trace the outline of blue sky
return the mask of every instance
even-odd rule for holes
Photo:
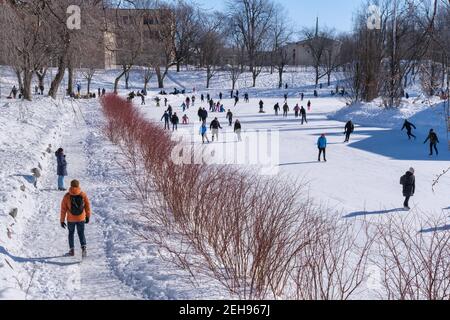
[[[315,26],[316,16],[319,16],[320,25],[325,25],[329,27],[334,28],[339,31],[349,31],[352,26],[352,19],[354,11],[360,7],[364,1],[362,0],[345,0],[341,1],[335,0],[274,0],[274,2],[282,4],[287,11],[295,25],[296,29],[300,30],[304,27]],[[216,9],[220,10],[226,8],[227,0],[195,0],[204,7],[210,9]]]

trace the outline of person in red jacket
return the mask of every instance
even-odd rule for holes
[[[75,230],[76,228],[81,245],[83,258],[87,256],[86,244],[86,240],[84,232],[85,230],[85,224],[88,224],[91,216],[90,202],[86,194],[81,190],[79,181],[73,180],[71,182],[71,186],[68,193],[66,193],[62,201],[61,206],[60,219],[61,227],[65,229],[67,226],[69,233],[68,238],[70,251],[66,256],[75,256],[74,238]]]

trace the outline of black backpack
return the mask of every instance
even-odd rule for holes
[[[70,211],[72,215],[78,216],[82,214],[84,212],[85,206],[84,200],[82,196],[80,195],[75,195],[77,196],[71,195],[70,196],[71,203],[71,207]]]

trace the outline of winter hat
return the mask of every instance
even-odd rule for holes
[[[415,169],[411,167],[409,170],[410,173],[414,174],[415,173]]]

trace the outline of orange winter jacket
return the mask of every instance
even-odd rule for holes
[[[64,197],[61,204],[60,222],[65,222],[67,215],[67,222],[82,222],[86,220],[86,217],[90,218],[91,214],[90,202],[86,194],[82,192],[80,188],[75,188],[71,187],[68,192]],[[70,211],[71,207],[71,195],[75,196],[80,195],[83,197],[85,208],[82,214],[78,216],[72,215]]]

